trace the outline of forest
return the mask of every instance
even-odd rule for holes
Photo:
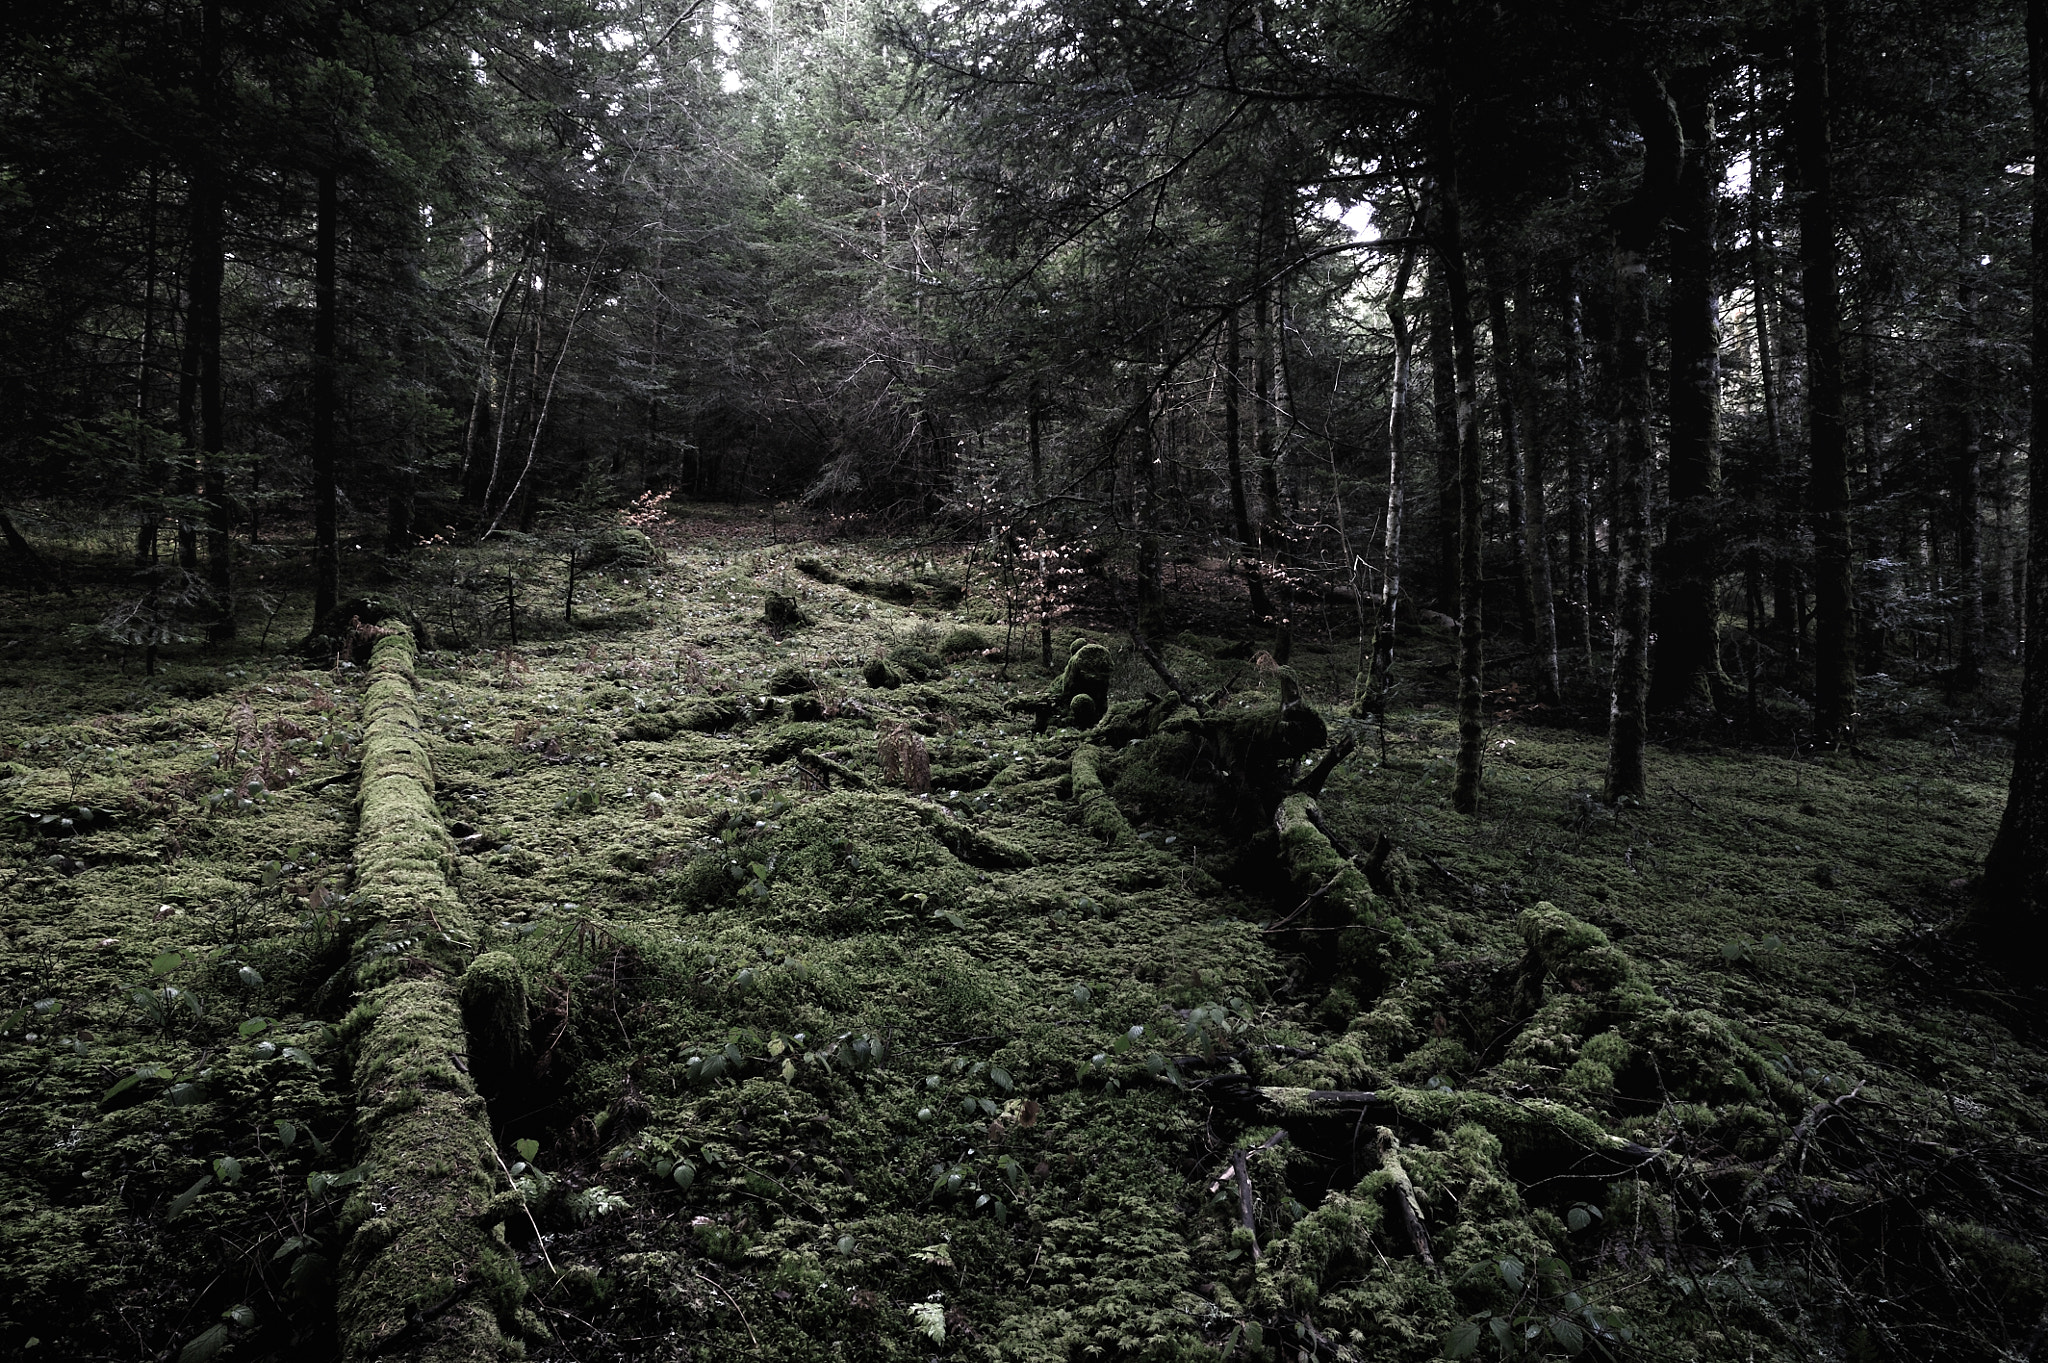
[[[2048,1332],[2048,651],[2048,464],[2029,459],[2048,407],[2048,0],[99,0],[16,0],[0,20],[0,1357],[30,1360],[968,1360],[989,1363],[2036,1359]]]

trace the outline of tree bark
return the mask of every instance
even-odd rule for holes
[[[1670,426],[1668,468],[1669,509],[1665,539],[1659,555],[1652,628],[1656,638],[1649,704],[1655,711],[1712,711],[1727,688],[1719,657],[1717,582],[1720,565],[1718,503],[1721,490],[1719,386],[1720,320],[1714,274],[1716,176],[1711,156],[1714,131],[1713,78],[1702,68],[1676,83],[1673,94],[1685,147],[1670,223]]]
[[[1676,110],[1661,84],[1642,72],[1629,99],[1644,138],[1644,167],[1638,189],[1616,215],[1614,256],[1616,417],[1614,425],[1617,445],[1615,502],[1616,616],[1605,793],[1608,802],[1642,799],[1646,793],[1645,748],[1651,591],[1650,524],[1653,467],[1649,276],[1649,254],[1668,211],[1679,173],[1682,141]]]
[[[1553,704],[1560,699],[1560,669],[1545,481],[1546,465],[1534,336],[1534,291],[1526,262],[1516,272],[1510,335],[1513,351],[1513,371],[1518,393],[1517,406],[1523,428],[1522,459],[1525,568],[1532,610],[1539,699]]]
[[[318,173],[315,245],[311,451],[314,533],[314,620],[316,628],[334,612],[339,601],[338,523],[336,477],[336,259],[338,189],[336,169],[331,160]]]
[[[1241,393],[1243,386],[1241,327],[1238,308],[1233,305],[1226,322],[1225,444],[1227,468],[1235,532],[1239,547],[1240,561],[1246,564],[1245,574],[1254,626],[1263,626],[1272,613],[1264,588],[1263,575],[1258,564],[1249,557],[1255,553],[1257,543],[1251,521],[1243,471],[1242,448]]]
[[[1978,216],[1966,198],[1959,206],[1957,300],[1961,334],[1956,382],[1956,447],[1952,489],[1956,523],[1956,590],[1959,597],[1958,640],[1955,685],[1960,690],[1975,690],[1980,683],[1985,630],[1985,609],[1981,538],[1982,426],[1979,409],[1984,339],[1977,307],[1978,261]]]
[[[1838,742],[1849,736],[1856,705],[1855,614],[1837,250],[1832,176],[1826,0],[1806,0],[1799,11],[1794,41],[1792,124],[1801,180],[1800,249],[1808,365],[1806,401],[1809,451],[1808,512],[1814,538],[1815,727],[1821,742]]]
[[[2006,807],[1985,867],[1982,921],[1993,933],[2022,949],[2016,958],[2028,972],[2040,973],[2044,915],[2048,915],[2048,513],[2048,459],[2028,460],[2029,517],[2025,588],[2024,661],[2018,736]],[[2031,181],[2031,353],[2035,374],[2048,372],[2048,178],[2037,174]],[[2048,166],[2048,0],[2028,0],[2026,16],[2030,105],[2035,166]],[[2048,383],[2030,385],[2030,436],[2034,448],[2048,447]]]
[[[1432,269],[1428,286],[1429,340],[1431,363],[1432,418],[1436,436],[1436,599],[1442,614],[1453,615],[1458,611],[1459,534],[1461,500],[1458,465],[1460,447],[1451,321],[1443,270],[1440,263]]]
[[[1567,607],[1575,622],[1579,644],[1584,648],[1588,677],[1598,674],[1591,616],[1590,575],[1592,525],[1590,476],[1591,456],[1581,294],[1572,268],[1567,265],[1560,287],[1564,378],[1563,432],[1566,458],[1567,516]]]
[[[1528,413],[1519,406],[1523,394],[1514,372],[1512,335],[1507,313],[1506,290],[1497,253],[1489,248],[1484,257],[1490,348],[1500,440],[1502,473],[1507,494],[1507,538],[1514,557],[1518,607],[1524,636],[1533,641],[1536,636],[1536,612],[1525,500],[1524,441]]]
[[[1458,446],[1459,512],[1458,608],[1459,627],[1458,743],[1452,807],[1459,813],[1477,814],[1481,789],[1483,748],[1483,570],[1481,473],[1482,455],[1478,425],[1477,366],[1456,167],[1456,138],[1449,90],[1441,92],[1436,166],[1439,213],[1436,252],[1443,279],[1454,363]]]
[[[235,637],[232,565],[232,507],[227,493],[221,364],[221,316],[224,270],[224,227],[222,79],[222,17],[218,0],[205,0],[201,7],[202,26],[200,92],[202,146],[192,169],[191,278],[188,311],[195,354],[202,498],[207,512],[207,576],[217,614],[207,629],[209,642],[222,643]]]
[[[1374,634],[1374,650],[1368,695],[1375,712],[1382,714],[1389,689],[1402,587],[1401,557],[1405,503],[1404,483],[1413,337],[1405,303],[1415,259],[1413,246],[1402,251],[1386,309],[1394,344],[1387,427],[1387,491],[1379,615]],[[1411,217],[1409,232],[1411,237],[1420,220],[1420,214]]]

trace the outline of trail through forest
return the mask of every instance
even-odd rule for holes
[[[562,564],[435,549],[357,615],[362,627],[324,667],[244,649],[231,664],[178,660],[150,679],[87,644],[0,663],[9,822],[0,1245],[6,1348],[49,1356],[619,1358],[1536,1357],[1976,1356],[2029,1347],[2048,1292],[2039,1261],[2043,1052],[2034,1002],[1976,970],[1943,935],[1997,818],[2005,764],[1936,693],[1896,688],[1856,754],[1660,748],[1652,797],[1637,807],[1598,801],[1606,744],[1566,712],[1495,694],[1481,818],[1453,814],[1452,639],[1422,630],[1401,645],[1416,687],[1379,723],[1352,715],[1357,643],[1305,623],[1285,664],[1231,637],[1243,600],[1190,561],[1149,664],[1102,582],[1055,632],[1052,669],[1006,610],[1003,578],[971,544],[812,539],[751,512],[705,507],[641,522],[570,589]],[[450,648],[466,599],[445,584],[487,570],[521,576],[521,643]]]

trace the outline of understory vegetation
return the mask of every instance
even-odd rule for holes
[[[1078,574],[1050,642],[1015,626],[1013,568],[985,542],[857,540],[749,510],[698,505],[636,516],[600,567],[516,547],[428,546],[353,609],[351,633],[314,663],[257,647],[165,646],[153,675],[97,635],[63,632],[92,602],[8,590],[1,665],[0,1352],[50,1358],[407,1356],[655,1359],[1948,1358],[2024,1356],[2044,1315],[2041,1007],[1950,936],[2002,807],[2012,680],[1998,672],[1966,703],[1903,679],[1866,680],[1856,750],[1802,745],[1789,698],[1740,735],[1668,730],[1643,801],[1600,799],[1608,745],[1590,716],[1530,700],[1515,677],[1490,695],[1480,813],[1455,814],[1455,640],[1431,625],[1401,635],[1402,685],[1379,713],[1359,705],[1356,633],[1299,618],[1285,658],[1243,642],[1241,585],[1186,558],[1150,632],[1127,629],[1112,578]],[[118,594],[121,574],[80,546],[62,560],[81,597]]]

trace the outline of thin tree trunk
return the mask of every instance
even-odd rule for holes
[[[2018,736],[2006,807],[1985,867],[1983,925],[2021,949],[2015,959],[2027,972],[2040,973],[2044,913],[2048,913],[2048,513],[2048,459],[2031,459],[2028,466],[2029,520],[2025,590],[2024,663]],[[2048,177],[2036,175],[2031,183],[2031,353],[2035,373],[2048,372]],[[2028,0],[2026,24],[2034,163],[2048,166],[2048,0]],[[2048,447],[2048,383],[2030,385],[2030,427],[2035,448]]]
[[[1786,548],[1794,519],[1789,515],[1778,376],[1774,359],[1773,310],[1776,292],[1772,239],[1766,205],[1770,194],[1762,126],[1760,81],[1752,74],[1751,103],[1756,132],[1750,147],[1751,177],[1748,198],[1751,279],[1760,400],[1764,422],[1765,447],[1760,482],[1760,525],[1774,547],[1768,552],[1750,551],[1751,570],[1761,576],[1768,570],[1771,587],[1771,628],[1786,663],[1796,656],[1799,640],[1792,562]]]
[[[1688,72],[1674,99],[1685,144],[1670,226],[1670,425],[1668,471],[1669,511],[1664,543],[1658,557],[1657,598],[1653,604],[1654,651],[1650,706],[1657,711],[1712,711],[1727,685],[1719,659],[1718,607],[1720,459],[1720,322],[1714,275],[1714,197],[1718,187],[1711,156],[1714,128],[1712,81],[1704,69]]]
[[[1676,111],[1667,93],[1644,73],[1630,101],[1643,134],[1645,155],[1641,184],[1617,216],[1614,257],[1617,480],[1615,538],[1617,602],[1605,794],[1609,803],[1646,796],[1646,723],[1651,592],[1650,524],[1653,471],[1649,255],[1677,184],[1682,142]]]
[[[1515,578],[1522,633],[1533,642],[1536,638],[1536,613],[1525,499],[1524,442],[1528,414],[1517,407],[1523,393],[1513,371],[1513,344],[1507,309],[1505,285],[1496,253],[1489,249],[1485,257],[1487,306],[1496,408],[1500,431],[1502,472],[1507,492],[1508,538],[1515,562]]]
[[[1459,536],[1461,497],[1458,471],[1459,445],[1455,370],[1450,312],[1441,262],[1432,268],[1427,291],[1431,369],[1432,417],[1436,439],[1436,598],[1439,610],[1448,616],[1458,610]]]
[[[1590,445],[1587,416],[1587,394],[1581,296],[1572,268],[1567,264],[1560,292],[1563,303],[1564,425],[1566,460],[1566,483],[1569,501],[1567,520],[1567,605],[1576,623],[1579,643],[1584,649],[1588,677],[1597,675],[1590,593],[1591,530]]]
[[[227,494],[221,363],[221,317],[224,264],[223,118],[220,86],[222,77],[222,18],[218,0],[205,0],[201,7],[202,31],[200,84],[201,134],[206,141],[195,163],[192,179],[192,245],[190,323],[196,352],[201,493],[207,512],[207,576],[217,614],[207,630],[210,643],[225,643],[235,636],[232,564],[232,507]]]
[[[1262,627],[1273,615],[1259,566],[1253,559],[1257,544],[1250,516],[1242,460],[1242,428],[1240,404],[1242,389],[1242,349],[1239,310],[1233,305],[1226,322],[1225,447],[1234,526],[1240,561],[1244,566],[1253,624]]]
[[[336,477],[336,264],[338,189],[336,170],[331,160],[319,170],[316,208],[311,445],[314,532],[314,620],[316,629],[333,614],[339,601],[338,523]]]
[[[152,494],[161,492],[161,469],[151,450],[149,408],[151,391],[150,366],[155,341],[156,319],[158,172],[153,165],[149,173],[145,213],[145,290],[143,304],[143,325],[137,369],[137,388],[135,409],[139,482]],[[138,523],[133,562],[139,568],[153,564],[158,556],[160,503],[146,500],[147,514]]]
[[[1481,481],[1482,454],[1478,424],[1477,365],[1456,168],[1456,138],[1449,90],[1441,91],[1437,156],[1438,221],[1437,258],[1442,273],[1452,341],[1457,412],[1459,499],[1459,626],[1458,742],[1452,807],[1459,813],[1477,814],[1481,790],[1483,750],[1483,577]]]
[[[1387,431],[1387,490],[1379,614],[1374,633],[1374,648],[1367,698],[1373,711],[1382,715],[1390,686],[1402,586],[1401,558],[1404,514],[1404,481],[1413,338],[1405,304],[1415,259],[1412,245],[1402,251],[1386,310],[1394,342]],[[1412,237],[1421,216],[1412,216],[1408,233]],[[1355,564],[1347,564],[1347,573],[1355,577]]]
[[[1953,487],[1957,535],[1958,649],[1955,680],[1958,689],[1973,690],[1980,684],[1985,624],[1981,529],[1982,429],[1979,411],[1983,338],[1977,306],[1977,213],[1966,199],[1959,207],[1957,301],[1962,333],[1956,387],[1957,442]]]
[[[1815,726],[1820,741],[1837,742],[1849,736],[1856,705],[1855,613],[1838,271],[1832,172],[1826,0],[1805,0],[1798,15],[1794,44],[1793,129],[1801,179],[1800,248],[1808,364],[1806,399],[1809,449],[1808,510],[1814,538]]]
[[[1510,334],[1513,350],[1513,369],[1518,391],[1517,407],[1523,429],[1522,458],[1525,567],[1532,609],[1539,699],[1555,704],[1560,698],[1560,670],[1545,482],[1546,466],[1534,342],[1534,292],[1526,263],[1517,270]]]

